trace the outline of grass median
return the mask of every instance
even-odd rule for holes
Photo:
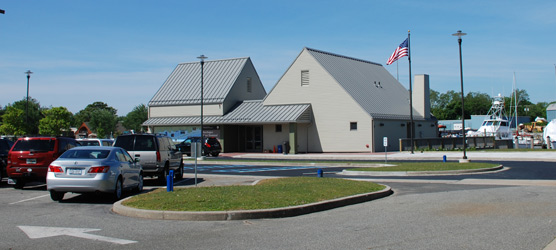
[[[176,189],[172,192],[168,192],[164,189],[158,189],[152,192],[138,195],[124,201],[123,205],[140,209],[174,211],[220,211],[266,209],[295,206],[377,191],[384,189],[383,185],[365,181],[357,181],[334,178],[299,177],[266,179],[253,186],[222,186],[187,188]]]
[[[485,163],[475,163],[471,162],[462,164],[463,163],[449,162],[410,162],[404,163],[398,162],[389,163],[390,166],[372,167],[363,167],[347,169],[345,170],[352,171],[400,171],[404,172],[421,171],[442,171],[465,170],[481,169],[492,168],[500,165],[499,164]]]

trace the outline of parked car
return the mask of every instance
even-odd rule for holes
[[[85,139],[77,139],[78,142],[83,146],[112,146],[114,142],[114,140],[112,139],[100,139],[92,138],[89,138]]]
[[[221,145],[218,140],[214,137],[206,137],[204,142],[202,152],[203,150],[203,155],[206,156],[212,155],[212,156],[216,157],[220,154],[221,150]],[[182,142],[176,145],[180,151],[184,153],[188,156],[191,156],[192,152],[191,151],[191,143],[194,142],[198,142],[201,140],[200,137],[191,137],[189,138],[188,138]]]
[[[75,139],[67,137],[25,137],[17,140],[11,149],[8,154],[7,167],[7,174],[9,178],[8,183],[14,184],[14,188],[23,188],[27,181],[45,181],[48,167],[52,161],[56,159],[67,150],[81,145]]]
[[[131,156],[135,158],[140,158],[144,176],[157,176],[159,180],[165,182],[170,170],[174,170],[174,175],[176,179],[183,179],[183,162],[182,153],[177,149],[175,145],[169,137],[164,135],[146,134],[125,134],[117,137],[114,144],[115,147],[120,147],[128,151]]]
[[[128,152],[119,147],[93,146],[85,146],[73,148],[67,151],[49,165],[46,179],[47,185],[47,189],[50,193],[51,199],[55,201],[61,201],[66,192],[81,193],[108,193],[112,195],[115,200],[121,199],[124,190],[133,189],[138,192],[143,191],[143,174],[141,166],[138,159],[133,159]]]
[[[6,170],[8,153],[13,145],[14,143],[13,141],[6,139],[0,139],[0,180],[1,182],[2,178],[7,176]]]

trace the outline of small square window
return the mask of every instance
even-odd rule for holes
[[[352,131],[357,130],[357,122],[350,122],[350,130]]]
[[[282,125],[281,124],[277,124],[275,127],[275,132],[282,132]]]

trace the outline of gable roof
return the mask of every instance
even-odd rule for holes
[[[191,62],[187,63],[178,64],[174,70],[149,102],[148,106],[184,105],[201,104],[201,66],[200,62]],[[250,61],[250,57],[241,58],[207,61],[204,62],[203,77],[203,103],[207,104],[218,103],[222,103],[232,88],[236,80],[245,66]]]
[[[311,122],[311,104],[273,105],[263,105],[263,100],[256,100],[254,101],[244,101],[231,111],[223,116],[203,116],[203,123],[207,125],[238,124],[263,124],[286,123],[307,123]],[[141,125],[145,126],[158,126],[191,125],[196,125],[200,124],[200,116],[184,116],[180,117],[156,117],[150,118]]]
[[[374,118],[389,119],[409,119],[409,91],[397,81],[381,64],[354,58],[308,48],[303,48],[313,57],[362,108]]]

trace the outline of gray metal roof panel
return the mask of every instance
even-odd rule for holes
[[[409,91],[403,86],[380,64],[368,61],[334,54],[309,48],[305,48],[323,67],[346,91],[362,108],[372,116],[379,116],[382,118],[388,113],[392,118],[397,117],[405,116],[409,117]]]
[[[211,125],[232,124],[257,124],[280,123],[309,123],[311,120],[311,104],[275,105],[264,105],[260,99],[256,101],[245,101],[241,103],[235,108],[224,116],[203,116],[203,124]],[[193,125],[200,124],[200,116],[188,116],[186,117],[158,117],[150,118],[142,124],[145,126],[163,126],[186,125]]]
[[[150,101],[148,106],[182,105],[193,104],[200,104],[201,92],[201,66],[199,62],[186,63],[178,64],[174,70]],[[228,94],[249,58],[226,59],[224,60],[204,61],[203,99],[203,103],[222,103]]]

